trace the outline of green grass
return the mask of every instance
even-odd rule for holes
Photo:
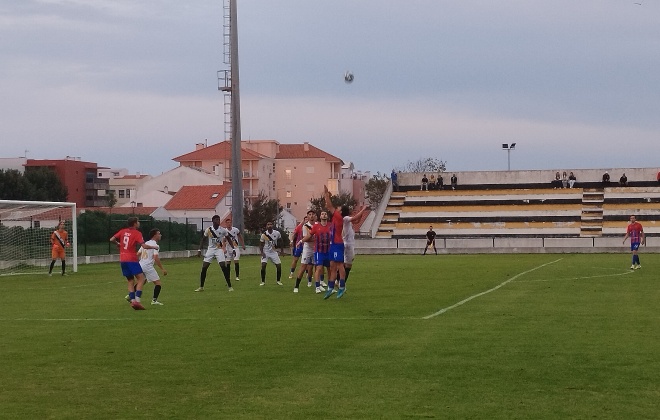
[[[655,419],[660,398],[660,309],[659,255],[642,255],[643,268],[631,273],[629,255],[536,255],[358,256],[344,298],[323,300],[303,283],[300,294],[292,294],[293,281],[287,279],[290,257],[283,258],[283,287],[275,286],[275,266],[268,264],[267,285],[259,288],[259,263],[255,256],[241,258],[241,279],[229,294],[216,265],[210,267],[206,291],[195,294],[201,262],[197,259],[164,260],[168,272],[160,299],[166,306],[134,312],[123,299],[126,293],[118,264],[84,265],[68,277],[37,275],[0,278],[0,361],[0,418],[21,419],[93,418],[97,419],[164,418],[293,419],[330,418],[363,419],[438,418],[507,419],[554,418]],[[474,298],[439,315],[423,319],[470,297]],[[144,299],[148,303],[153,287],[147,286]]]

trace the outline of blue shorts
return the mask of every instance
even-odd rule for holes
[[[641,242],[631,242],[631,251],[635,251],[639,249],[640,243]]]
[[[142,274],[143,272],[141,265],[137,262],[120,262],[121,270],[122,268],[122,273],[125,277],[129,278],[133,278],[135,275]]]
[[[337,244],[331,244],[330,247],[330,260],[334,262],[338,262],[343,263],[344,261],[344,243],[339,243]]]
[[[319,266],[329,267],[330,266],[330,262],[329,253],[323,253],[315,252],[314,255],[314,265]]]
[[[302,254],[303,250],[303,246],[302,244],[298,247],[294,247],[292,253],[293,257],[300,257]]]

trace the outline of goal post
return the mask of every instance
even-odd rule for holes
[[[68,239],[70,246],[65,248],[67,267],[67,271],[77,272],[78,262],[76,208],[76,203],[60,202],[28,201],[0,200],[0,275],[47,273],[51,260],[51,236],[61,221],[65,221],[65,229],[68,233]],[[53,272],[58,274],[60,265],[58,260]]]

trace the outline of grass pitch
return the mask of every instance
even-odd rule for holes
[[[275,266],[268,264],[266,287],[259,287],[259,260],[254,256],[241,258],[241,279],[229,294],[217,266],[210,266],[205,292],[197,293],[200,259],[164,260],[169,275],[163,278],[162,308],[148,305],[153,288],[145,287],[145,311],[133,311],[124,300],[126,289],[118,264],[84,265],[69,277],[37,275],[0,278],[0,361],[0,419],[73,418],[117,419],[146,418],[308,419],[313,418],[481,418],[486,419],[571,418],[656,418],[660,401],[659,255],[640,255],[644,268],[631,272],[629,254],[613,255],[451,255],[358,256],[344,298],[324,300],[303,282],[300,293],[292,294],[293,280],[287,279],[291,258],[283,258],[283,287],[275,285]]]

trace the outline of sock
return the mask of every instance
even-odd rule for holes
[[[230,268],[229,266],[225,264],[226,265],[221,265],[221,269],[224,275],[228,287],[233,287],[231,286],[230,273]]]
[[[129,292],[129,298],[131,301],[135,300],[135,292]]]
[[[204,287],[206,277],[208,268],[208,266],[203,266],[202,269],[200,276],[200,287]]]
[[[296,280],[295,288],[299,288],[300,283],[302,278],[300,277],[299,276]]]
[[[347,281],[352,267],[346,267],[345,270],[345,277],[344,281]]]
[[[261,271],[261,281],[262,283],[265,282],[266,270],[265,266],[262,266]]]
[[[320,281],[316,281],[315,284],[315,285],[317,288],[320,287]]]
[[[142,290],[136,290],[135,295],[135,300],[138,302],[140,302],[142,293]]]
[[[153,300],[153,301],[157,301],[157,299],[160,293],[161,289],[161,285],[157,285],[154,287]]]
[[[281,266],[277,266],[276,268],[277,274],[276,273],[277,281],[278,282],[282,281],[281,280],[281,272],[282,274]]]
[[[50,265],[49,274],[51,274],[55,263],[56,261],[57,260],[52,260]]]
[[[345,280],[341,280],[340,278],[339,283],[339,288],[341,289],[345,288]]]
[[[62,260],[61,264],[62,266],[62,273],[64,274],[66,270],[66,264],[65,260]]]
[[[333,280],[329,280],[328,285],[328,291],[333,290],[335,285],[335,281]]]
[[[240,278],[239,271],[240,271],[239,268],[239,264],[237,261],[235,264],[235,271],[237,279],[239,276]]]
[[[321,274],[320,277],[320,281],[324,281],[324,274]]]

